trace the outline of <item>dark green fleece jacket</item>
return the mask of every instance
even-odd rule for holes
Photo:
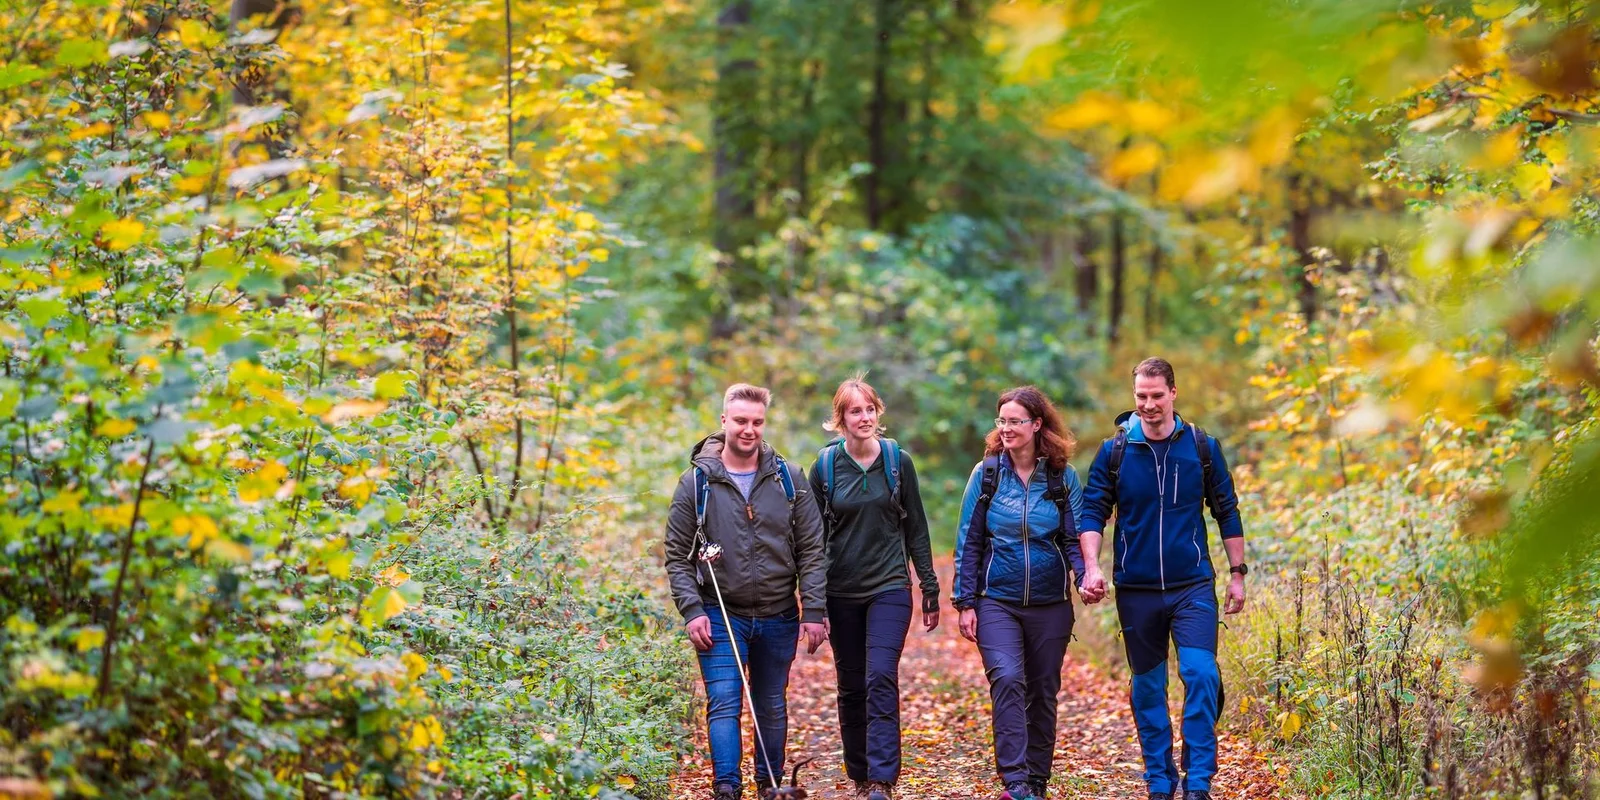
[[[928,525],[911,456],[901,449],[901,496],[906,516],[901,520],[890,495],[883,452],[864,470],[839,443],[834,459],[833,526],[824,518],[829,566],[827,584],[828,596],[857,599],[910,585],[908,558],[915,566],[919,579],[924,610],[937,607],[939,588],[933,565]],[[810,469],[811,488],[821,509],[824,490],[819,458]]]

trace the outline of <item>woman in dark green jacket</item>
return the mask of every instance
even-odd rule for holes
[[[884,438],[880,419],[885,407],[876,391],[859,377],[844,381],[835,392],[831,419],[823,426],[840,437],[821,450],[810,474],[813,493],[822,509],[829,562],[827,594],[829,636],[837,670],[840,728],[846,772],[866,800],[891,800],[901,765],[898,669],[912,615],[912,597],[907,560],[914,562],[920,582],[924,631],[932,631],[939,623],[938,580],[933,568],[928,528],[912,460],[892,439]]]

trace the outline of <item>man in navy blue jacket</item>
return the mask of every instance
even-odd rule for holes
[[[1184,422],[1172,409],[1177,392],[1172,366],[1163,359],[1149,358],[1134,368],[1135,411],[1119,416],[1120,432],[1100,446],[1090,470],[1078,532],[1086,567],[1082,593],[1087,602],[1099,602],[1107,591],[1098,556],[1105,524],[1115,511],[1113,563],[1117,607],[1132,675],[1130,699],[1145,762],[1149,800],[1171,800],[1181,789],[1184,800],[1210,800],[1210,785],[1216,769],[1216,723],[1222,703],[1222,684],[1216,658],[1219,618],[1204,510],[1210,505],[1230,565],[1225,612],[1232,615],[1244,607],[1244,543],[1233,482],[1217,441]],[[1179,674],[1184,684],[1182,783],[1172,756],[1173,734],[1167,707],[1168,638],[1176,645]]]

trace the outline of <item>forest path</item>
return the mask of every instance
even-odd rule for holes
[[[957,633],[956,613],[945,596],[939,628],[925,634],[917,613],[901,663],[903,766],[896,800],[997,798],[1001,790],[994,770],[987,683],[978,649]],[[1049,796],[1053,800],[1145,800],[1142,764],[1127,699],[1126,677],[1107,675],[1070,648],[1064,665],[1054,766]],[[800,652],[792,669],[788,697],[790,721],[788,761],[815,758],[800,771],[800,782],[815,800],[851,800],[854,796],[839,754],[834,664],[826,644],[813,656]],[[1219,773],[1213,787],[1219,800],[1276,800],[1285,796],[1275,771],[1248,738],[1223,730],[1219,742]],[[710,797],[711,763],[703,729],[703,696],[694,706],[699,717],[692,754],[685,757],[671,793],[672,800],[705,800]],[[750,780],[752,747],[747,709],[744,718],[744,774]],[[943,588],[951,585],[951,563],[947,555],[938,565]],[[1180,700],[1181,685],[1174,681],[1173,700]]]

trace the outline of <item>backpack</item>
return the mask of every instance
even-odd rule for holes
[[[697,465],[693,467],[696,503],[696,543],[695,552],[700,553],[709,540],[705,532],[706,511],[709,499],[709,481],[705,471]],[[789,503],[793,504],[796,498],[796,493],[792,476],[783,457],[775,452],[774,454],[779,476]],[[696,572],[700,582],[704,583],[704,577],[700,571],[700,562],[696,559]]]
[[[823,484],[820,502],[824,519],[830,531],[835,527],[836,521],[832,503],[835,484],[835,465],[837,454],[843,447],[843,437],[832,441],[819,451],[818,471]],[[907,516],[901,497],[901,450],[895,439],[880,437],[887,481],[890,497],[899,518],[903,519]]]
[[[1185,426],[1193,430],[1197,453],[1202,466],[1203,492],[1205,504],[1215,512],[1217,505],[1214,486],[1212,456],[1209,437],[1201,427],[1196,424],[1186,422]],[[1116,490],[1128,439],[1128,431],[1119,426],[1117,432],[1111,439],[1111,449],[1108,462],[1112,492]]]

